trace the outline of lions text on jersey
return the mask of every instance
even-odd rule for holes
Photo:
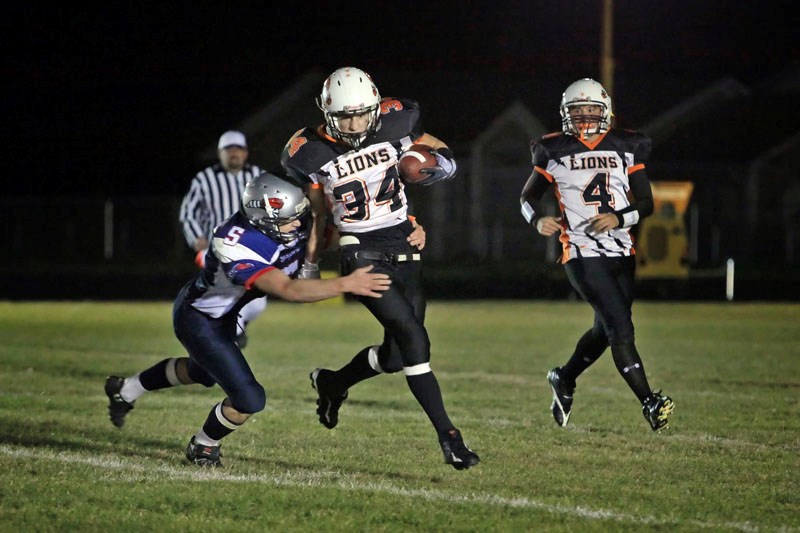
[[[237,213],[215,229],[209,251],[206,256],[205,265],[189,288],[186,300],[196,309],[213,318],[218,318],[242,307],[254,299],[266,295],[253,285],[256,279],[265,272],[272,269],[280,269],[289,277],[296,278],[305,256],[305,240],[299,241],[289,244],[278,243],[251,225],[241,213]]]
[[[628,194],[630,187],[629,175],[643,168],[650,151],[651,141],[645,136],[628,130],[609,130],[595,142],[588,144],[573,136],[560,133],[545,135],[532,144],[532,156],[534,168],[552,183],[563,215],[561,223],[564,229],[560,239],[563,245],[562,263],[574,257],[625,256],[634,255],[632,239],[628,228],[617,227],[610,231],[598,234],[590,231],[588,221],[592,216],[618,211],[630,205]]]

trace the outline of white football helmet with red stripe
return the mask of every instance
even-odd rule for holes
[[[345,67],[335,70],[325,81],[317,105],[323,112],[327,125],[327,131],[333,137],[357,149],[363,140],[377,129],[381,96],[377,88],[368,74],[360,69],[353,67]],[[366,130],[356,133],[348,133],[341,130],[339,126],[339,119],[348,116],[359,115],[369,113],[369,120]]]
[[[601,134],[608,130],[611,124],[612,112],[612,105],[611,98],[601,84],[591,78],[584,78],[569,85],[563,93],[560,106],[563,132],[568,134],[578,136],[590,134]],[[595,105],[602,107],[599,115],[571,115],[569,111],[572,106]],[[587,131],[587,124],[593,126]]]

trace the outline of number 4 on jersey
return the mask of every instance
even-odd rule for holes
[[[609,173],[600,172],[595,174],[584,188],[582,192],[582,197],[585,205],[596,206],[598,214],[609,213],[614,212],[614,198],[609,190],[608,183]]]

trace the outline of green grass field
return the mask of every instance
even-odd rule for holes
[[[184,387],[144,395],[120,431],[108,422],[103,384],[108,374],[130,375],[168,356],[185,355],[171,331],[171,303],[0,302],[0,531],[798,531],[800,520],[800,304],[637,303],[634,308],[638,344],[652,385],[673,397],[677,407],[668,432],[653,434],[641,414],[639,406],[606,353],[579,381],[569,429],[557,428],[550,415],[546,370],[563,362],[592,319],[588,306],[579,302],[431,302],[427,319],[433,347],[433,362],[451,417],[483,462],[466,472],[444,465],[434,432],[400,375],[380,376],[351,389],[337,428],[329,431],[317,422],[307,373],[317,366],[340,367],[359,349],[382,338],[376,322],[357,304],[293,305],[275,301],[251,328],[247,356],[268,393],[268,406],[223,444],[225,469],[206,470],[185,464],[183,448],[222,395],[218,388]]]

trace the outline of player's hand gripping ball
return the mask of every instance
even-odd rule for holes
[[[417,183],[425,180],[429,178],[429,174],[420,172],[420,169],[433,167],[438,164],[435,156],[431,151],[431,147],[423,144],[414,144],[401,154],[398,161],[398,171],[402,180],[407,183]]]

